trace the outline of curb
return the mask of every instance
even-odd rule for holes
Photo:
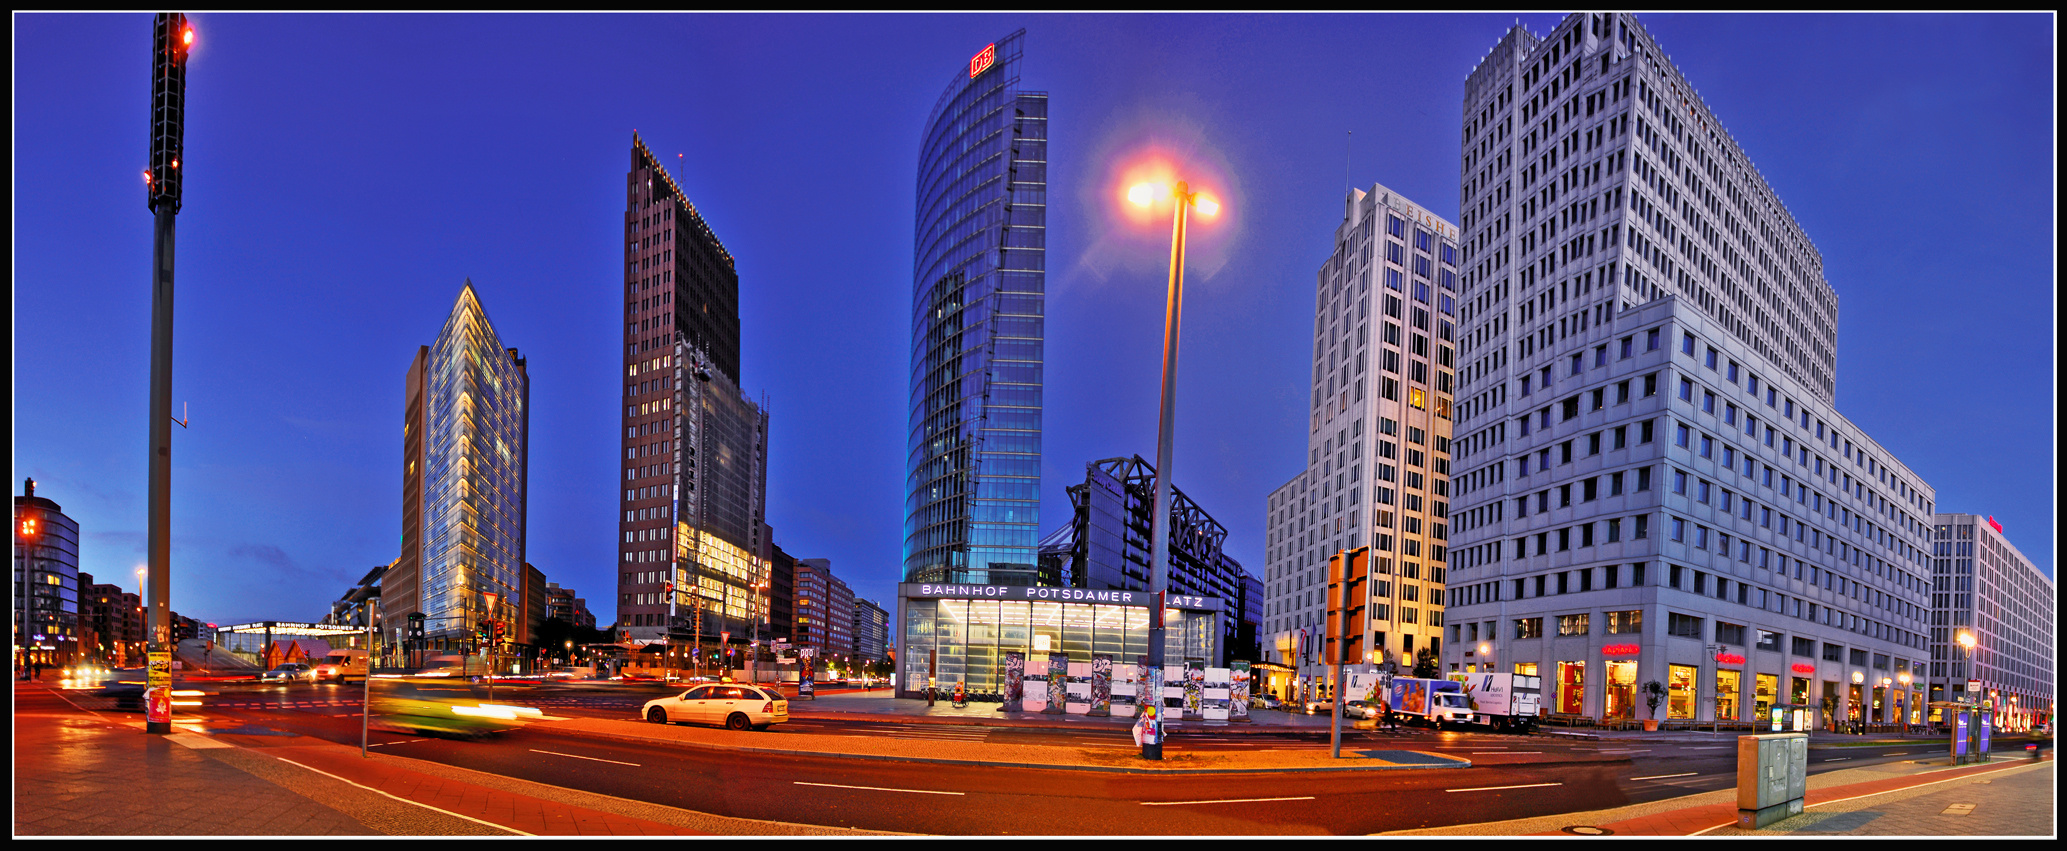
[[[1157,769],[973,760],[926,757],[790,750],[778,748],[723,745],[620,734],[602,731],[562,729],[556,732],[568,735],[596,737],[652,745],[663,745],[720,751],[776,754],[788,756],[991,767],[1149,775],[1201,775],[1298,773],[1388,770],[1431,770],[1471,768],[1472,761],[1430,753],[1456,762],[1450,765],[1404,765],[1398,764],[1347,766],[1265,768]]]

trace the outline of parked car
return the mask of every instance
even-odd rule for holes
[[[313,667],[304,663],[284,663],[261,673],[257,677],[260,682],[276,682],[283,683],[308,682],[312,683],[316,681],[316,673]]]
[[[733,684],[695,686],[675,696],[648,701],[640,712],[648,721],[659,724],[680,723],[720,724],[731,730],[766,730],[770,725],[788,721],[788,700],[773,689]]]

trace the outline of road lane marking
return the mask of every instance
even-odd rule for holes
[[[793,785],[798,785],[865,790],[940,795],[963,796],[964,792],[902,789],[879,787],[793,781]]]
[[[1691,772],[1683,773],[1629,778],[1633,781],[1637,781],[1663,779],[1692,776],[1696,776],[1697,773]]]
[[[1470,751],[1471,754],[1529,755],[1530,754],[1539,754],[1544,753],[1539,751],[1513,751],[1497,750],[1495,751]]]
[[[369,747],[379,747],[383,746],[404,744],[425,741],[429,739],[416,739],[403,741],[380,743],[374,743],[367,746]]]
[[[570,754],[534,749],[530,749],[531,752],[610,763],[635,767],[642,767],[640,764],[604,759]]]
[[[1301,800],[1313,800],[1315,796],[1296,796],[1291,797],[1256,798],[1248,799],[1229,799],[1167,802],[1140,802],[1146,806],[1160,806],[1254,802],[1267,802]]]
[[[1910,752],[1895,752],[1891,753],[1883,754],[1883,756],[1907,755]]]
[[[524,831],[447,810],[391,794],[382,790],[360,784],[327,772],[283,758],[275,757],[281,761],[384,796],[402,802],[522,836],[530,836],[535,835]]]
[[[1837,758],[1827,758],[1821,761],[1844,761],[1852,759],[1848,757],[1839,757]]]
[[[1526,784],[1506,786],[1461,788],[1443,790],[1447,792],[1491,791],[1499,790],[1559,786],[1563,783],[1553,782],[1549,783]]]

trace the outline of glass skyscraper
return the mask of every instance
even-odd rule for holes
[[[904,559],[906,581],[1031,584],[1035,577],[1042,389],[1047,93],[1020,90],[1023,29],[977,51],[954,75],[928,120],[918,167]]]
[[[400,630],[407,614],[420,611],[425,617],[425,651],[458,649],[484,617],[515,620],[525,556],[528,435],[528,377],[525,360],[501,344],[470,282],[465,283],[435,343],[421,348],[409,372],[405,428],[405,480],[403,553],[383,594],[383,607]],[[497,594],[493,609],[488,609],[485,593]]]

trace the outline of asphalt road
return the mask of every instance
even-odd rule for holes
[[[564,733],[546,722],[474,742],[374,731],[369,741],[384,752],[576,789],[721,815],[808,824],[941,834],[1353,834],[1581,812],[1728,788],[1735,783],[1735,749],[1729,738],[1710,743],[1598,741],[1471,732],[1359,732],[1346,738],[1346,747],[1407,748],[1461,756],[1474,761],[1472,769],[1450,770],[1157,776],[916,763],[681,748]],[[359,742],[359,688],[327,685],[225,689],[197,709],[211,727],[250,724],[352,745]],[[1060,730],[804,718],[766,732],[771,747],[794,733],[1130,748],[1124,729]],[[660,689],[541,688],[497,694],[500,701],[537,705],[549,715],[628,718]],[[1241,732],[1189,727],[1172,738],[1172,751],[1327,747],[1327,731]],[[1881,747],[1811,747],[1812,773],[1936,754],[1935,742]],[[2001,750],[2022,746],[1999,739]]]

